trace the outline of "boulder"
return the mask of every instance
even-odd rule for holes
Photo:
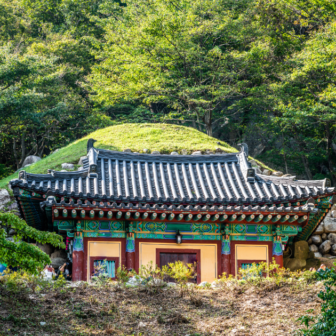
[[[10,229],[8,233],[9,236],[12,236],[16,234],[16,231],[14,229]]]
[[[215,152],[218,154],[222,154],[223,152],[224,151],[220,148],[216,148]]]
[[[64,163],[60,166],[64,169],[67,170],[74,170],[74,165],[70,163]]]
[[[313,244],[313,243],[311,238],[309,238],[307,242],[308,242],[309,245]]]
[[[336,244],[333,244],[331,247],[331,252],[330,250],[331,255],[332,255],[336,256]]]
[[[155,155],[159,155],[161,153],[158,151],[153,151],[152,154]]]
[[[80,157],[80,158],[78,162],[78,165],[82,166],[83,164],[83,160],[88,158],[86,157],[88,156],[84,156]]]
[[[279,176],[279,177],[283,175],[283,172],[279,171],[276,171],[271,173],[273,174],[271,175],[275,176]]]
[[[323,255],[319,252],[315,252],[314,255],[315,258],[321,258],[322,256]]]
[[[324,220],[324,228],[326,233],[336,233],[336,218],[328,217],[327,216]]]
[[[123,152],[130,153],[132,153],[132,150],[130,149],[124,149]]]
[[[37,243],[36,246],[44,252],[50,256],[54,250],[54,247],[52,245],[48,244],[43,244]]]
[[[188,153],[187,149],[182,149],[181,152],[182,155],[188,155]]]
[[[310,258],[306,260],[306,264],[305,268],[308,270],[311,268],[315,268],[317,270],[321,265],[322,264],[320,260],[318,259],[312,258]]]
[[[29,155],[31,156],[27,156],[24,161],[22,165],[24,168],[26,165],[30,165],[37,162],[41,160],[41,157],[33,155]]]
[[[330,249],[331,251],[331,246],[332,246],[330,241],[328,240],[325,241],[319,246],[319,250],[321,254],[325,254],[329,253]]]
[[[320,235],[314,235],[311,237],[313,244],[318,245],[322,243],[322,239]]]
[[[324,232],[321,236],[322,240],[324,241],[328,239],[328,235],[325,233]]]
[[[4,208],[6,204],[10,202],[11,201],[9,193],[6,189],[0,189],[0,210]]]
[[[63,264],[67,262],[68,261],[64,258],[59,258],[60,257],[56,258],[51,258],[51,264],[55,269],[55,270],[59,267],[63,265]]]
[[[143,153],[148,153],[146,154],[150,153],[149,149],[143,149]]]
[[[264,169],[262,172],[263,175],[267,175],[267,176],[271,175],[271,171],[267,169]]]
[[[309,246],[310,251],[313,252],[318,252],[318,247],[315,245],[313,244]]]
[[[51,256],[50,254],[51,259],[58,258],[66,259],[67,255],[66,251],[64,250],[56,250],[55,252],[51,253]]]
[[[332,210],[330,214],[331,214],[331,217],[336,218],[336,210]]]
[[[200,151],[195,151],[190,155],[200,155],[203,153]]]
[[[289,259],[285,267],[290,269],[290,271],[295,271],[303,268],[306,267],[306,261],[305,259],[289,258]]]
[[[309,248],[308,243],[305,241],[299,241],[294,243],[294,258],[297,259],[305,260],[308,258]]]
[[[179,155],[179,153],[175,151],[174,151],[169,154],[171,155]]]
[[[319,224],[317,228],[316,228],[314,233],[316,234],[320,234],[324,233],[325,229],[324,227],[324,223],[322,222],[323,223]]]
[[[329,233],[328,236],[328,240],[330,240],[331,244],[336,244],[336,234],[334,233]]]

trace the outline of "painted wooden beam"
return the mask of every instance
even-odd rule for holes
[[[144,213],[143,213],[141,217],[143,220],[147,219],[149,214],[146,212]]]
[[[220,215],[219,219],[220,221],[224,221],[228,219],[228,215],[224,214],[225,215]]]
[[[83,218],[84,218],[86,214],[85,210],[81,210],[80,213],[80,217]]]
[[[261,221],[262,220],[264,216],[261,214],[257,216],[254,220],[255,223],[256,221],[256,223]]]
[[[274,223],[280,220],[281,219],[281,215],[276,215],[276,216],[272,218],[272,222]]]
[[[170,213],[168,216],[168,220],[173,220],[175,218],[175,214],[174,213]]]
[[[242,214],[243,215],[239,215],[236,220],[237,221],[239,222],[245,219],[246,217],[246,215]]]
[[[203,215],[202,220],[202,221],[206,221],[210,220],[211,215],[209,214],[205,214],[207,215]]]
[[[299,224],[300,223],[301,223],[307,220],[308,216],[306,215],[301,217],[297,220]]]
[[[200,214],[195,215],[193,216],[193,220],[196,221],[200,220],[202,217],[202,215]]]
[[[126,220],[130,219],[131,215],[131,212],[126,212],[125,215],[125,219],[128,219]]]
[[[272,215],[267,215],[266,217],[265,215],[262,221],[265,222],[267,222],[271,220],[272,220],[273,215],[272,217]]]
[[[280,220],[280,222],[283,222],[281,223],[288,221],[288,219],[291,217],[288,215],[284,215],[286,216],[282,216]]]
[[[77,216],[77,211],[73,209],[71,212],[71,216],[72,218],[76,218]]]
[[[140,213],[139,212],[135,212],[133,215],[134,220],[135,219],[138,219],[140,217]]]
[[[91,210],[89,213],[89,217],[92,218],[94,218],[95,214],[94,210]]]
[[[113,215],[112,211],[108,211],[107,214],[107,219],[111,219]]]
[[[54,209],[54,217],[57,217],[55,218],[59,217],[59,210],[58,209]]]
[[[150,215],[150,219],[155,220],[157,217],[157,213],[153,213]]]
[[[184,217],[184,215],[182,214],[178,214],[175,219],[177,221],[181,221]]]
[[[219,219],[219,215],[217,213],[216,215],[212,215],[210,219],[212,221],[217,221]]]
[[[68,210],[67,209],[63,209],[62,211],[62,215],[63,217],[67,217],[68,215]]]
[[[298,215],[293,215],[295,216],[290,216],[290,218],[288,220],[289,223],[291,223],[297,220],[298,219]]]
[[[251,222],[253,219],[254,221],[255,215],[249,215],[246,217],[246,221],[249,222]]]
[[[166,213],[162,213],[159,215],[159,219],[162,220],[164,220],[166,217],[167,216]]]
[[[116,215],[116,218],[119,219],[121,218],[123,213],[120,211],[118,211]]]
[[[230,223],[231,222],[235,220],[236,220],[237,216],[238,215],[233,214],[235,215],[230,215],[229,218]]]
[[[187,214],[189,215],[185,216],[185,221],[191,221],[193,219],[193,215],[191,214]]]
[[[102,210],[98,212],[98,216],[99,218],[103,218],[104,216],[104,210],[103,212]]]

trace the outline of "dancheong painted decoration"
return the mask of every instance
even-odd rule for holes
[[[11,186],[17,199],[22,216],[28,224],[40,230],[54,231],[73,241],[69,244],[68,259],[73,263],[73,280],[89,280],[94,272],[93,266],[106,260],[110,268],[109,274],[115,275],[115,269],[118,265],[137,270],[151,261],[158,266],[177,260],[191,260],[196,263],[198,283],[202,281],[212,281],[224,272],[235,275],[239,266],[262,260],[269,262],[274,258],[279,265],[283,265],[283,250],[296,240],[307,240],[317,226],[327,213],[334,200],[335,190],[331,188],[329,180],[305,181],[292,178],[258,175],[247,160],[247,146],[243,144],[241,152],[235,154],[205,155],[162,155],[127,153],[98,149],[93,146],[95,140],[89,139],[87,146],[87,157],[84,161],[83,170],[72,172],[62,172],[50,170],[47,174],[31,174],[24,171],[19,171],[19,178],[11,181]]]

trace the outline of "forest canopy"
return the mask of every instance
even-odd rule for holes
[[[109,1],[101,0],[51,0],[43,1],[21,0],[0,0],[0,151],[0,178],[19,168],[27,155],[45,156],[94,130],[118,123],[133,122],[168,122],[194,127],[234,146],[243,141],[249,145],[251,154],[274,168],[303,178],[318,179],[328,177],[336,184],[336,109],[335,69],[336,61],[336,3],[331,0],[148,0]]]

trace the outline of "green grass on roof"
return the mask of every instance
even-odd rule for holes
[[[143,153],[145,148],[151,151],[160,151],[161,154],[169,154],[173,151],[181,153],[181,149],[186,149],[190,155],[193,151],[199,150],[203,151],[208,150],[214,151],[217,147],[228,153],[233,153],[238,151],[234,147],[230,146],[224,142],[220,141],[221,145],[218,144],[218,140],[203,133],[193,128],[167,124],[134,124],[130,123],[109,127],[95,131],[87,136],[74,142],[30,166],[24,168],[27,172],[40,174],[47,173],[47,169],[61,170],[61,163],[70,163],[77,164],[80,157],[87,155],[86,145],[89,138],[97,140],[95,147],[97,148],[121,151],[125,149],[130,149],[134,152]],[[18,177],[18,173],[15,173],[10,176],[0,181],[0,188],[7,187],[9,181]],[[263,167],[269,168],[262,164]]]

